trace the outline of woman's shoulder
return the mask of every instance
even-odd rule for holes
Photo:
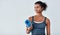
[[[32,17],[34,16],[32,16],[28,17],[29,20],[32,21]]]
[[[47,24],[50,23],[50,20],[47,16],[46,18],[46,22]]]

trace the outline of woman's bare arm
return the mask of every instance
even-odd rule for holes
[[[29,34],[33,27],[32,28],[32,24],[28,29],[26,26],[26,33]],[[32,21],[32,17],[29,17],[29,20]]]
[[[46,22],[47,26],[46,24],[47,35],[50,35],[50,21],[47,17]]]

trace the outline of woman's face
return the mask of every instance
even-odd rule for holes
[[[37,13],[41,13],[43,9],[39,4],[35,4],[34,9]]]

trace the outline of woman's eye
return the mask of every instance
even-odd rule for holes
[[[39,6],[36,7],[39,8]]]

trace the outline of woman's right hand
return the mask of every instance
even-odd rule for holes
[[[29,34],[32,29],[33,29],[32,24],[30,27],[26,29],[26,33]]]

